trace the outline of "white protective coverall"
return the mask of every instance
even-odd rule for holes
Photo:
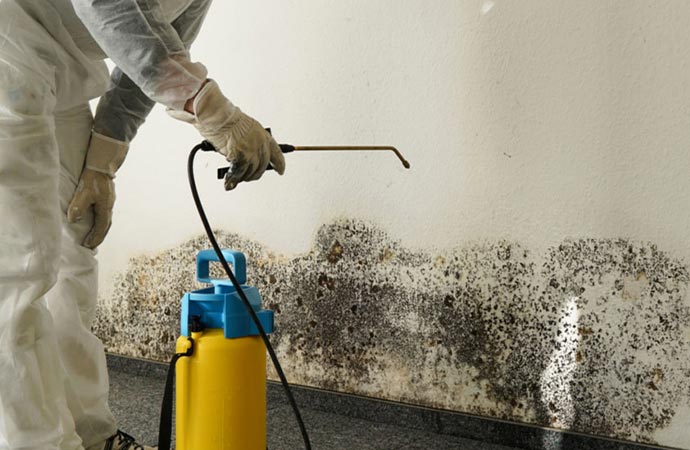
[[[156,101],[177,110],[199,90],[207,76],[204,66],[190,62],[188,50],[208,9],[209,0],[79,0],[0,0],[0,218],[0,396],[0,449],[74,450],[98,444],[116,432],[116,423],[107,405],[108,381],[103,345],[90,331],[94,317],[97,294],[97,264],[94,251],[80,245],[92,225],[93,215],[89,210],[79,223],[67,223],[66,211],[82,170],[92,128],[107,136],[129,143]],[[94,123],[87,101],[104,94],[99,105]],[[120,67],[109,77],[103,60],[106,54]]]

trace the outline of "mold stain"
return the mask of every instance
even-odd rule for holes
[[[276,311],[276,330],[271,338],[291,382],[322,388],[631,440],[653,444],[655,433],[669,425],[682,398],[690,393],[690,342],[685,338],[690,324],[690,307],[685,296],[689,278],[687,266],[659,251],[654,245],[619,239],[568,240],[538,256],[514,241],[480,242],[444,251],[412,252],[393,240],[381,228],[356,220],[342,220],[320,227],[310,252],[289,258],[275,254],[258,243],[234,234],[218,232],[221,247],[240,249],[247,254],[249,284],[259,287],[265,306]],[[194,282],[195,254],[208,244],[201,236],[160,254],[130,259],[129,268],[115,279],[115,295],[102,300],[95,329],[110,352],[168,361],[179,331],[179,300],[185,292],[201,287]]]

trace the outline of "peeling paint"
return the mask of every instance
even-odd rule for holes
[[[654,443],[659,430],[670,426],[681,399],[690,395],[690,340],[690,307],[686,299],[688,267],[649,244],[620,239],[569,239],[539,255],[515,242],[478,242],[445,251],[413,252],[391,239],[381,228],[356,220],[343,220],[320,227],[310,252],[290,258],[274,254],[264,246],[234,234],[218,232],[220,246],[244,250],[248,258],[248,281],[261,290],[266,306],[276,311],[276,333],[271,337],[290,381],[311,386],[648,443]],[[185,292],[199,287],[194,281],[194,255],[207,244],[201,236],[158,255],[132,258],[128,270],[117,277],[113,297],[102,300],[95,329],[111,352],[167,361],[178,333],[179,300]]]

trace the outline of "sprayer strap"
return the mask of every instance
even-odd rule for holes
[[[170,450],[172,430],[173,389],[174,385],[175,367],[178,360],[183,357],[188,357],[193,354],[194,346],[194,341],[191,337],[187,337],[191,345],[185,353],[177,353],[173,356],[169,365],[167,375],[163,399],[161,409],[159,429],[158,450]]]

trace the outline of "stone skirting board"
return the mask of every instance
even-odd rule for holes
[[[687,263],[672,258],[652,244],[622,239],[571,239],[539,253],[512,241],[469,243],[443,251],[411,251],[390,238],[382,228],[355,220],[341,220],[320,228],[310,253],[289,257],[276,254],[260,244],[234,234],[218,233],[221,247],[239,249],[247,254],[249,284],[259,287],[266,306],[276,311],[276,331],[271,338],[290,381],[300,385],[465,414],[461,417],[483,417],[544,427],[653,445],[678,442],[677,429],[684,430],[690,443],[690,427],[677,425],[688,420],[690,389],[690,303],[686,297],[689,275]],[[195,252],[208,246],[203,235],[161,253],[131,258],[128,269],[117,277],[113,297],[101,299],[95,330],[112,353],[161,361],[168,359],[179,331],[179,299],[186,292],[200,287],[194,282]]]

